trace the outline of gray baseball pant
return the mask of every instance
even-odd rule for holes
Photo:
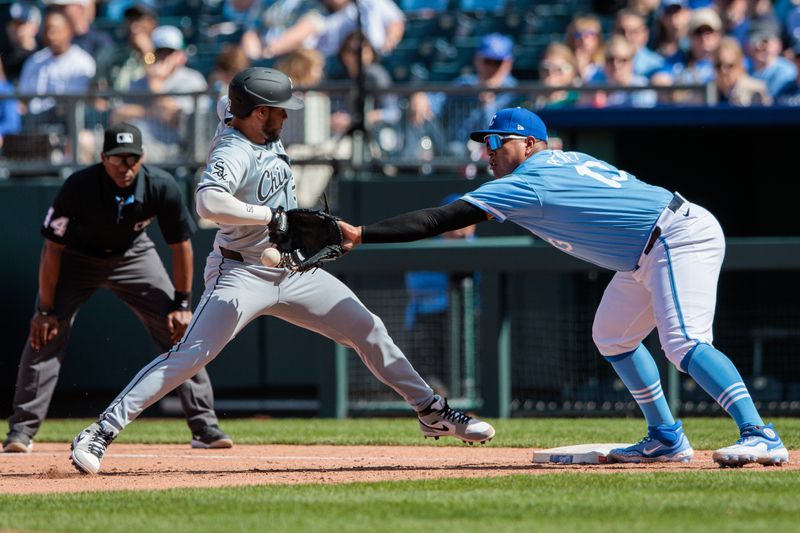
[[[34,438],[46,416],[54,392],[73,322],[81,305],[99,288],[109,289],[127,304],[144,324],[159,349],[166,350],[172,345],[165,318],[173,308],[174,288],[151,240],[139,240],[122,256],[100,258],[65,249],[62,256],[61,270],[55,296],[55,311],[59,319],[59,335],[36,352],[27,341],[20,360],[13,404],[13,413],[9,419],[10,430],[22,432]],[[175,384],[189,426],[193,433],[210,424],[219,423],[213,408],[213,392],[207,371],[202,370],[185,382]]]
[[[202,369],[250,322],[258,316],[270,315],[318,333],[354,350],[376,378],[393,389],[416,411],[428,407],[435,393],[414,369],[399,348],[395,345],[382,321],[368,310],[344,283],[323,270],[291,275],[285,270],[267,268],[222,258],[214,252],[209,257],[206,269],[206,289],[184,337],[170,350],[160,355],[140,371],[100,417],[121,431],[142,412],[179,384]]]

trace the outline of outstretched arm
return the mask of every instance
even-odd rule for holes
[[[227,192],[217,188],[208,187],[198,191],[196,195],[196,210],[199,216],[220,224],[241,225],[265,225],[272,220],[272,210],[266,206],[249,204],[242,202]]]
[[[345,239],[344,248],[348,251],[361,243],[377,243],[406,242],[418,240],[438,235],[442,233],[466,227],[487,220],[488,216],[485,211],[463,200],[458,200],[444,206],[414,211],[383,220],[366,226],[353,226],[344,222],[339,223]]]
[[[269,59],[286,54],[300,48],[304,41],[311,36],[320,34],[324,28],[324,20],[322,16],[314,12],[303,17],[294,25],[289,28],[283,33],[273,40],[265,44],[262,53],[263,58]]]

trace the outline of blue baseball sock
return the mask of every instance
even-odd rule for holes
[[[605,356],[633,396],[643,413],[649,427],[661,425],[672,426],[675,422],[663,393],[657,366],[652,356],[644,346],[641,344],[633,351],[614,356]]]
[[[685,371],[734,419],[740,429],[748,425],[763,425],[763,422],[737,369],[727,356],[708,344],[700,343],[690,350],[681,362],[681,369]]]

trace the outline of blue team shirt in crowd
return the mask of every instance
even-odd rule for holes
[[[773,97],[779,95],[784,88],[794,83],[797,77],[797,68],[794,63],[783,57],[777,57],[770,65],[759,71],[754,70],[751,74],[754,78],[762,80],[767,83],[768,89],[770,93]]]
[[[633,271],[659,216],[672,199],[673,194],[665,189],[647,184],[608,163],[583,153],[545,150],[530,157],[509,175],[488,182],[461,198],[484,210],[500,221],[511,220],[564,252],[602,267],[617,271]]]

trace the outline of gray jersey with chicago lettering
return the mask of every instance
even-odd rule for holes
[[[294,180],[288,157],[280,140],[262,145],[254,144],[235,128],[227,127],[218,132],[211,144],[205,170],[197,187],[197,191],[211,187],[226,191],[242,202],[254,205],[266,205],[273,210],[279,207],[289,210],[297,207]],[[248,263],[260,263],[260,254],[269,242],[267,225],[238,225],[220,224],[215,240],[216,245],[240,252]]]

